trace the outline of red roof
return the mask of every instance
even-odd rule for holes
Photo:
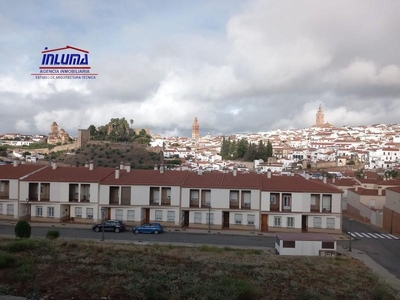
[[[267,174],[262,177],[262,190],[265,191],[291,192],[304,192],[327,193],[343,193],[343,191],[329,184],[324,184],[321,180],[316,180],[306,179],[301,176],[272,176],[271,178],[267,178]]]
[[[120,170],[120,174],[118,179],[115,178],[115,171],[101,182],[101,184],[110,185],[146,185],[169,186],[178,186],[182,185],[185,179],[189,173],[188,171],[174,171],[166,170],[162,173],[158,170],[131,170],[129,173],[124,170]]]
[[[223,179],[221,183],[221,188],[236,188],[257,189],[261,189],[261,178],[259,174],[255,173],[239,173],[235,176],[231,173],[226,173],[228,174],[224,174]]]
[[[382,190],[382,195],[378,195],[378,190],[376,189],[365,189],[360,187],[359,186],[357,191],[355,191],[355,188],[348,189],[348,191],[351,191],[359,195],[377,196],[384,196],[386,195],[386,191],[384,190]]]
[[[60,182],[99,182],[114,172],[114,168],[95,167],[92,171],[87,167],[63,167],[59,166],[55,169],[48,167],[23,179],[23,181]]]
[[[0,179],[18,179],[29,174],[38,170],[44,167],[43,165],[31,164],[20,164],[14,168],[13,164],[9,164],[7,165],[0,165]]]
[[[186,179],[183,185],[183,187],[195,188],[220,188],[221,184],[222,181],[225,174],[220,172],[203,172],[201,176],[196,173],[190,173]]]
[[[389,190],[395,192],[400,193],[400,186],[395,186],[397,187],[389,187],[385,190]]]
[[[351,186],[358,185],[358,184],[354,179],[350,178],[341,178],[343,179],[336,178],[334,183],[332,179],[328,179],[327,182],[336,186]]]

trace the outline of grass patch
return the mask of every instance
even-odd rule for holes
[[[16,240],[10,241],[4,245],[4,249],[10,252],[19,252],[31,250],[36,249],[39,245],[39,243],[34,239],[18,239],[20,240]]]
[[[44,239],[36,240],[36,247],[25,247],[26,251],[18,251],[11,253],[3,251],[12,242],[0,239],[0,266],[5,266],[0,269],[0,293],[11,294],[28,297],[34,294],[37,300],[44,296],[57,299],[100,299],[104,297],[111,299],[183,299],[204,300],[311,299],[396,299],[395,291],[373,274],[362,262],[346,257],[337,258],[315,257],[290,257],[269,255],[260,250],[211,247],[206,245],[196,248],[175,247],[171,245],[159,245],[133,246],[128,244],[100,243],[92,241],[58,240],[51,241]]]

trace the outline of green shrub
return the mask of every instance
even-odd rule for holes
[[[38,244],[36,240],[26,239],[22,239],[24,240],[17,240],[11,241],[5,244],[4,248],[8,251],[11,252],[20,252],[37,248],[38,246]]]
[[[18,221],[15,227],[15,233],[16,237],[23,238],[30,238],[31,234],[31,228],[30,224],[26,221],[24,220],[20,220],[22,221]]]
[[[60,235],[60,232],[57,230],[49,230],[46,235],[46,238],[53,240],[57,239]]]
[[[6,268],[10,267],[14,265],[17,259],[16,259],[15,255],[9,253],[3,252],[1,250],[0,255],[0,269],[5,268]]]

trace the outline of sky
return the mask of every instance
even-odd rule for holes
[[[17,132],[24,134],[47,134],[53,121],[75,137],[79,128],[104,125],[112,118],[134,119],[134,128],[149,127],[151,132],[171,136],[190,136],[193,120],[197,116],[200,126],[200,135],[228,135],[240,132],[263,132],[271,130],[309,127],[315,124],[315,115],[321,103],[325,114],[325,121],[337,126],[399,123],[400,107],[400,1],[391,0],[279,1],[209,0],[195,1],[173,0],[131,0],[109,1],[102,0],[34,1],[0,1],[0,133]],[[44,48],[60,48],[67,45],[89,50],[89,66],[99,75],[93,80],[39,80],[30,75],[38,72]]]

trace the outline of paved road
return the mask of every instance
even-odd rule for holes
[[[235,236],[219,234],[200,234],[177,232],[167,232],[158,235],[148,234],[142,234],[136,235],[129,231],[119,233],[105,232],[105,239],[155,242],[170,243],[210,244],[215,245],[244,246],[257,247],[274,247],[274,237],[237,235]],[[97,233],[89,229],[65,228],[55,228],[60,231],[60,236],[63,237],[72,238],[101,239],[102,235],[102,232]],[[47,227],[32,227],[32,237],[44,237],[49,229],[54,229]],[[2,225],[0,227],[0,234],[7,234],[14,235],[14,226]]]
[[[364,252],[379,264],[400,279],[400,239],[396,239],[392,236],[379,231],[368,225],[352,220],[352,231],[354,238],[352,241],[352,248],[360,250]],[[350,223],[348,218],[343,217],[343,230],[347,235],[350,230]],[[338,243],[344,246],[348,246],[350,241],[342,241]]]

